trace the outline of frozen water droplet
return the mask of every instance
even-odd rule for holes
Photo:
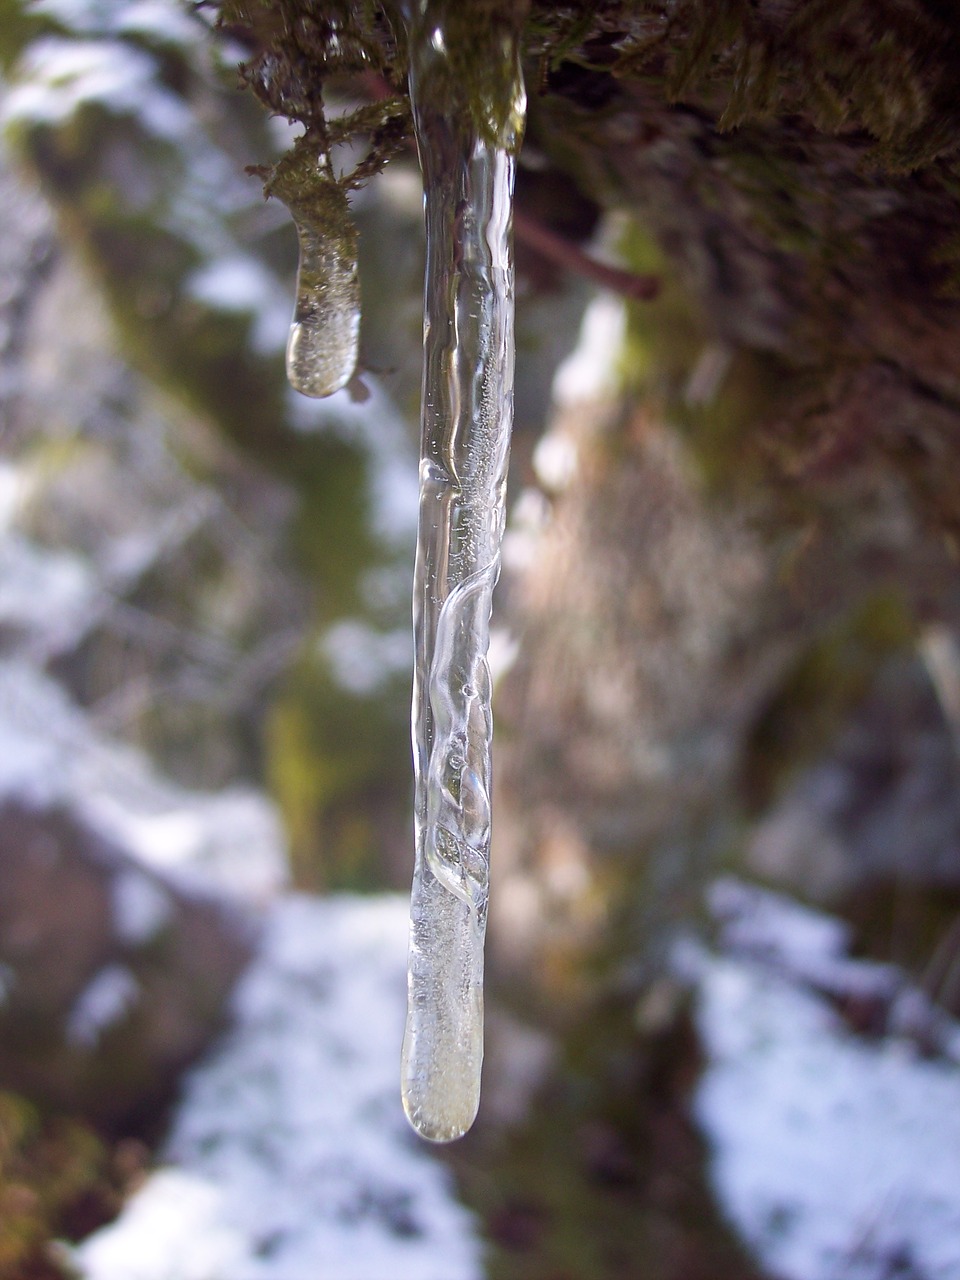
[[[281,199],[291,211],[298,232],[299,254],[295,307],[287,345],[286,364],[288,380],[295,390],[316,399],[334,394],[353,380],[359,356],[360,302],[358,267],[358,235],[350,214],[346,193],[310,147],[302,144],[280,160],[266,186],[267,193]]]
[[[345,256],[342,246],[304,224],[298,224],[300,251],[295,308],[286,350],[286,370],[291,387],[305,395],[320,398],[332,395],[350,382],[355,372],[358,354],[360,315],[359,285],[356,256]]]

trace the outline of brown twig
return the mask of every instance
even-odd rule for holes
[[[544,257],[571,272],[582,276],[607,289],[632,299],[651,300],[659,294],[661,283],[657,276],[635,274],[599,261],[519,208],[514,208],[514,231],[517,238]]]
[[[636,300],[651,300],[659,294],[661,282],[657,276],[640,275],[601,262],[589,255],[578,246],[544,225],[536,218],[515,207],[513,221],[515,237],[533,250],[565,270],[589,280],[611,291]],[[368,92],[374,100],[390,96],[396,92],[378,72],[366,72],[362,78]],[[411,138],[409,147],[415,149]]]

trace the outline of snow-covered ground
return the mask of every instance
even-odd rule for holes
[[[713,902],[727,918],[725,956],[699,957],[699,1025],[709,1060],[695,1099],[696,1115],[713,1148],[711,1174],[721,1206],[767,1268],[783,1280],[957,1280],[960,1275],[960,1068],[950,1054],[924,1060],[913,1043],[893,1035],[870,1041],[851,1032],[828,1002],[804,985],[810,976],[819,988],[837,965],[837,983],[855,981],[856,962],[844,957],[844,926],[775,895],[728,882]],[[876,983],[875,965],[863,967],[868,985]],[[900,1001],[920,998],[904,989]]]
[[[287,872],[279,819],[272,805],[255,789],[237,786],[218,792],[190,791],[161,777],[142,753],[97,732],[81,709],[73,705],[57,683],[22,658],[0,659],[0,797],[15,797],[41,806],[63,804],[82,814],[98,831],[184,889],[195,889],[255,903],[266,901],[286,880]]]
[[[480,1275],[480,1247],[467,1212],[457,1203],[447,1176],[408,1129],[399,1098],[399,1048],[405,999],[407,904],[396,897],[314,899],[282,893],[287,878],[283,840],[276,812],[265,796],[248,787],[206,793],[181,787],[162,777],[141,752],[102,733],[37,662],[51,651],[51,627],[66,647],[84,633],[98,598],[92,571],[7,530],[6,555],[0,550],[0,617],[15,639],[0,662],[0,796],[67,806],[155,873],[148,878],[128,869],[115,883],[117,929],[128,940],[140,940],[164,920],[163,879],[189,891],[245,902],[265,917],[257,955],[237,990],[232,1031],[188,1078],[161,1161],[118,1220],[71,1252],[71,1262],[86,1280],[469,1280]],[[80,1040],[95,1039],[102,1024],[118,1016],[130,995],[128,974],[115,966],[103,970],[74,1010],[73,1031]],[[28,570],[43,592],[44,610],[20,583]]]
[[[83,1280],[470,1280],[481,1275],[479,1244],[467,1212],[455,1202],[448,1177],[409,1131],[399,1106],[398,1067],[404,993],[407,906],[399,897],[311,899],[289,895],[272,909],[260,954],[237,991],[235,1027],[216,1052],[190,1075],[160,1169],[149,1178],[118,1219],[72,1252]]]

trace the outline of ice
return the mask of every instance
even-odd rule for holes
[[[278,197],[289,209],[298,232],[299,252],[295,307],[286,349],[287,379],[295,390],[308,397],[326,398],[343,389],[355,374],[358,358],[360,322],[360,296],[358,266],[358,233],[350,214],[346,191],[334,177],[329,158],[302,139],[277,164],[264,188],[267,194]]]
[[[483,1041],[483,941],[486,921],[491,823],[491,682],[487,656],[493,590],[498,576],[513,405],[514,297],[511,239],[514,168],[526,110],[516,34],[512,47],[500,23],[490,22],[492,48],[471,50],[471,56],[495,60],[500,95],[478,108],[460,77],[455,42],[468,38],[453,6],[424,2],[410,19],[411,97],[424,186],[427,252],[421,435],[420,513],[414,595],[415,652],[413,710],[416,858],[412,896],[408,1009],[402,1064],[402,1092],[407,1116],[422,1137],[447,1142],[469,1129],[478,1108]]]

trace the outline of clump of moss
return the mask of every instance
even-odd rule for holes
[[[117,1215],[124,1194],[142,1170],[146,1150],[134,1140],[123,1140],[111,1147],[88,1124],[65,1115],[43,1113],[18,1095],[0,1092],[0,1280],[63,1280],[69,1270],[49,1243],[52,1238],[77,1241]]]
[[[351,694],[336,686],[322,664],[308,654],[289,673],[269,714],[265,735],[267,780],[280,808],[286,828],[294,882],[302,889],[368,891],[382,886],[384,878],[405,881],[407,875],[392,877],[390,871],[407,863],[412,818],[409,812],[409,731],[406,680],[401,688],[379,689],[369,695]]]
[[[746,742],[743,755],[742,790],[747,805],[756,812],[766,807],[796,771],[820,756],[829,747],[853,711],[869,692],[880,668],[893,655],[907,651],[915,644],[918,626],[902,593],[888,589],[875,591],[818,634],[801,653],[758,718]]]

